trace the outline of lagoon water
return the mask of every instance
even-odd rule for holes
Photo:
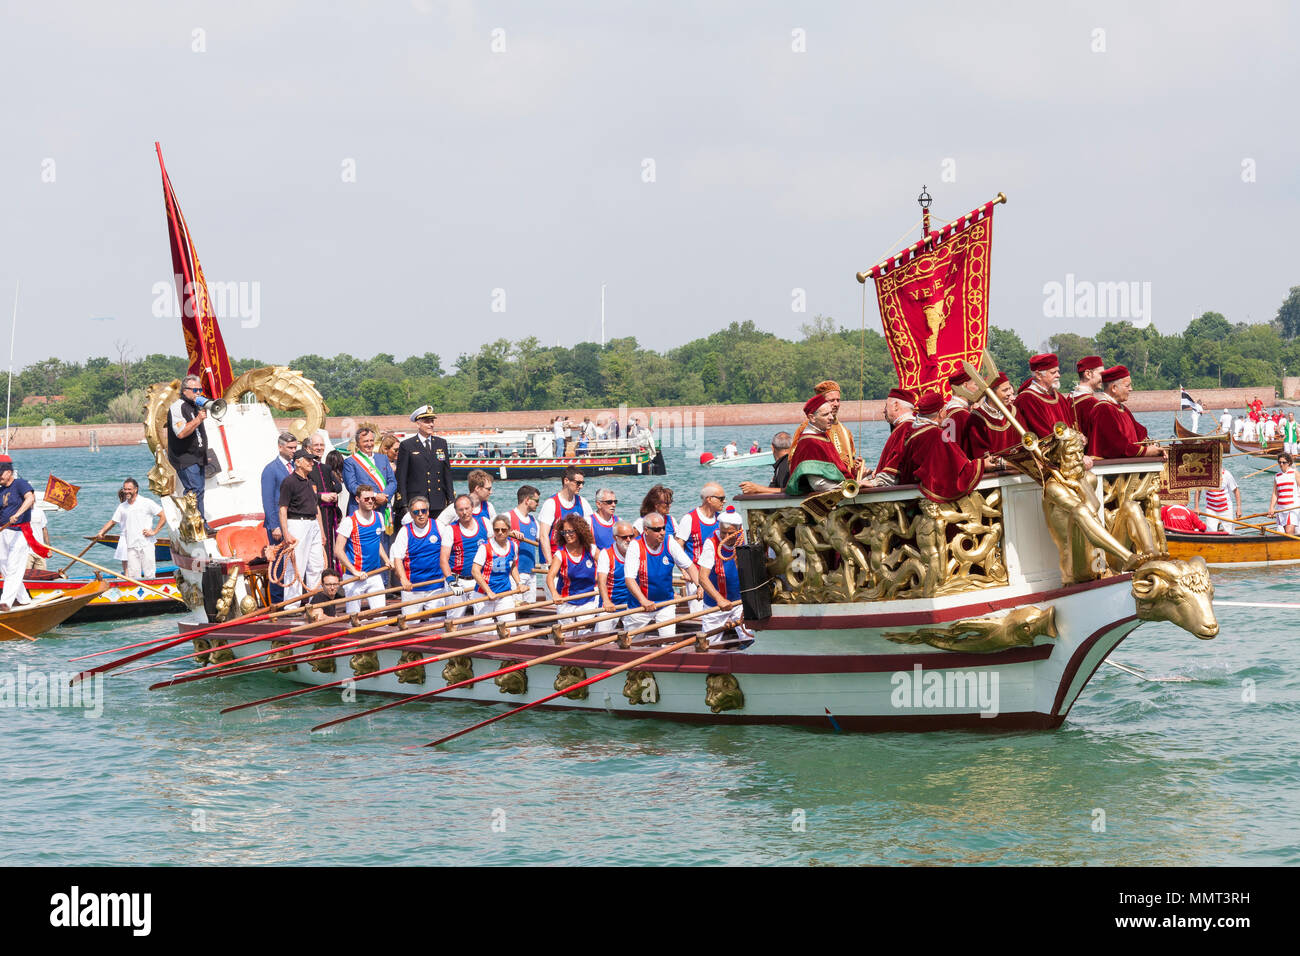
[[[323,693],[221,718],[220,707],[289,689],[287,682],[265,674],[149,692],[147,685],[184,665],[109,677],[98,717],[77,709],[0,707],[0,864],[860,864],[1294,864],[1300,861],[1300,643],[1300,611],[1223,607],[1219,638],[1204,643],[1167,624],[1145,624],[1116,649],[1114,659],[1156,675],[1191,676],[1191,683],[1149,683],[1104,666],[1087,687],[1062,728],[1053,732],[854,735],[770,727],[713,727],[532,710],[435,750],[404,750],[488,716],[482,705],[446,701],[410,705],[315,736],[307,727],[360,706]],[[123,448],[15,452],[20,472],[40,488],[49,472],[83,487],[78,508],[50,519],[54,543],[74,553],[111,512],[121,476],[144,478],[151,459],[143,445]],[[175,617],[63,627],[35,642],[0,642],[0,676],[77,670],[67,658],[175,632]],[[694,505],[699,486],[713,475],[734,495],[742,478],[766,482],[771,467],[711,472],[697,465],[700,450],[718,452],[728,437],[766,445],[773,428],[707,428],[687,434],[692,447],[665,449],[678,515]],[[1214,571],[1217,599],[1300,602],[1300,569]],[[592,477],[585,493],[607,484],[620,496],[619,513],[633,515],[651,479]],[[1267,478],[1242,483],[1247,513],[1267,508]],[[860,430],[870,459],[883,444],[885,425],[871,422]],[[497,482],[494,504],[513,506],[516,482]],[[1140,415],[1155,436],[1169,434],[1169,415]],[[1240,477],[1264,462],[1234,457],[1230,469]]]

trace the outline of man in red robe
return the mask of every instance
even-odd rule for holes
[[[833,380],[827,380],[817,384],[814,388],[815,395],[823,395],[831,407],[831,427],[826,434],[844,459],[851,462],[857,457],[853,437],[849,430],[839,421],[838,414],[841,404],[841,389],[838,383]],[[792,442],[792,447],[798,443],[806,426],[801,423],[796,430]]]
[[[891,485],[897,483],[899,466],[901,462],[904,441],[914,417],[916,398],[912,390],[901,388],[894,388],[889,391],[885,404],[885,416],[892,429],[883,449],[874,473],[873,485]]]
[[[1009,449],[1021,446],[1021,440],[1019,432],[986,395],[972,410],[965,435],[963,449],[970,459],[977,459],[997,457]],[[1004,372],[989,385],[1012,414],[1017,414],[1013,400],[1015,391]]]
[[[958,443],[946,440],[942,427],[935,418],[945,404],[940,393],[930,393],[917,400],[917,417],[908,428],[898,475],[898,484],[917,483],[927,498],[938,501],[952,501],[972,492],[983,476],[983,460],[969,460]]]
[[[1137,421],[1124,404],[1132,391],[1131,377],[1128,369],[1120,364],[1104,371],[1102,375],[1103,389],[1092,415],[1087,453],[1094,458],[1128,458],[1161,455],[1160,445],[1146,443],[1147,429]]]
[[[1055,423],[1061,422],[1072,428],[1077,427],[1073,406],[1068,398],[1057,392],[1060,379],[1059,359],[1055,354],[1039,354],[1030,359],[1031,379],[1029,385],[1016,398],[1017,417],[1025,428],[1041,438],[1046,438],[1052,434]]]
[[[858,477],[854,460],[847,458],[833,442],[828,434],[835,423],[833,409],[824,394],[817,394],[804,405],[803,410],[807,420],[801,435],[792,450],[790,476],[785,489],[786,495],[799,495],[833,489],[846,479]]]
[[[1078,429],[1086,437],[1089,432],[1091,419],[1102,383],[1101,376],[1104,369],[1104,363],[1100,356],[1086,356],[1076,364],[1080,382],[1069,396],[1073,404]]]
[[[964,437],[971,413],[969,401],[958,394],[958,390],[970,382],[970,376],[961,368],[949,378],[951,397],[940,414],[939,421],[949,436],[949,440],[956,442],[964,447]]]

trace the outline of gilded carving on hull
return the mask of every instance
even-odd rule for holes
[[[408,667],[395,671],[399,683],[406,683],[423,685],[426,679],[424,665]],[[401,655],[398,664],[412,664],[423,659],[424,655],[419,652],[407,649]]]
[[[209,662],[209,656],[208,652],[212,642],[202,638],[194,638],[193,642],[196,652],[195,659],[200,666],[206,666]]]
[[[968,619],[941,628],[923,628],[909,632],[890,632],[883,635],[888,641],[907,645],[926,644],[943,650],[973,653],[994,653],[1008,648],[1032,645],[1037,636],[1058,637],[1055,620],[1055,607],[1039,608],[1031,605],[1013,609],[1006,616]]]
[[[772,549],[768,569],[775,603],[821,603],[927,597],[1007,582],[1007,574],[1001,551],[1002,524],[1000,491],[975,492],[953,503],[937,503],[929,500],[856,502],[846,500],[822,516],[801,507],[749,512],[751,539]]]
[[[572,686],[585,680],[587,676],[584,668],[572,665],[567,665],[560,668],[553,685],[554,691],[563,691]],[[583,687],[565,693],[566,699],[585,700],[588,696],[588,687]]]
[[[643,670],[633,670],[628,673],[622,693],[631,705],[650,704],[658,703],[659,695],[656,678],[652,672]]]
[[[1137,616],[1144,621],[1169,621],[1201,639],[1208,640],[1217,636],[1219,628],[1213,606],[1214,589],[1205,560],[1198,556],[1188,561],[1167,558],[1148,561],[1135,571],[1131,583],[1131,590],[1136,602]]]
[[[231,567],[224,582],[220,595],[216,603],[216,621],[221,622],[227,620],[234,606],[234,591],[240,574],[239,567],[236,565]]]
[[[320,673],[327,673],[331,674],[336,672],[336,658],[329,658],[315,659],[310,662],[312,671]],[[322,641],[312,645],[312,651],[321,651],[326,650],[331,646],[329,642]]]
[[[188,491],[181,500],[181,515],[179,532],[182,542],[195,543],[205,540],[207,536],[205,529],[203,517],[199,511],[196,492]]]
[[[367,651],[350,656],[349,663],[355,677],[360,677],[374,672],[380,669],[377,651]]]
[[[468,656],[463,656],[449,659],[442,671],[442,677],[447,685],[458,683],[473,677],[473,671],[472,662]]]
[[[706,694],[705,703],[714,714],[727,710],[736,710],[744,707],[744,697],[737,678],[731,674],[709,674],[706,679]]]
[[[499,689],[499,693],[521,695],[527,692],[527,671],[522,669],[498,676],[494,680]],[[520,660],[512,660],[501,663],[501,669],[520,664]]]
[[[274,652],[268,656],[268,660],[274,660],[287,658],[292,656],[293,652],[288,650],[283,650]],[[274,668],[272,673],[291,673],[297,671],[297,664],[291,664]],[[289,645],[291,642],[287,640],[274,640],[270,643],[272,648],[277,648]]]

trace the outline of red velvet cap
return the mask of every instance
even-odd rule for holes
[[[965,369],[960,369],[948,378],[949,386],[958,386],[971,380]]]
[[[822,405],[827,404],[827,400],[823,394],[820,393],[815,395],[807,401],[803,407],[803,411],[805,415],[810,415],[817,411]]]
[[[1049,353],[1045,353],[1033,356],[1030,360],[1029,365],[1031,371],[1040,371],[1059,367],[1059,359],[1057,355]]]
[[[1009,382],[1009,379],[1005,372],[1000,372],[999,374],[989,385],[990,389],[996,391],[1001,385]]]
[[[941,394],[937,392],[929,392],[919,398],[916,405],[917,411],[922,415],[930,415],[940,411],[944,406],[944,400]]]
[[[897,399],[915,407],[916,401],[916,395],[912,390],[899,387],[895,387],[890,389],[887,397]]]
[[[1076,365],[1077,371],[1080,376],[1093,369],[1104,367],[1104,360],[1099,356],[1086,356],[1078,361]]]
[[[1103,383],[1108,384],[1126,377],[1130,377],[1130,372],[1124,365],[1117,365],[1113,367],[1105,370],[1102,375],[1102,379]]]

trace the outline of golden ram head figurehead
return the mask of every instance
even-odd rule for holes
[[[1186,561],[1167,558],[1158,558],[1144,562],[1133,573],[1131,588],[1137,607],[1137,616],[1144,621],[1169,621],[1201,639],[1208,640],[1217,636],[1219,628],[1213,606],[1214,590],[1205,560],[1198,556]]]

